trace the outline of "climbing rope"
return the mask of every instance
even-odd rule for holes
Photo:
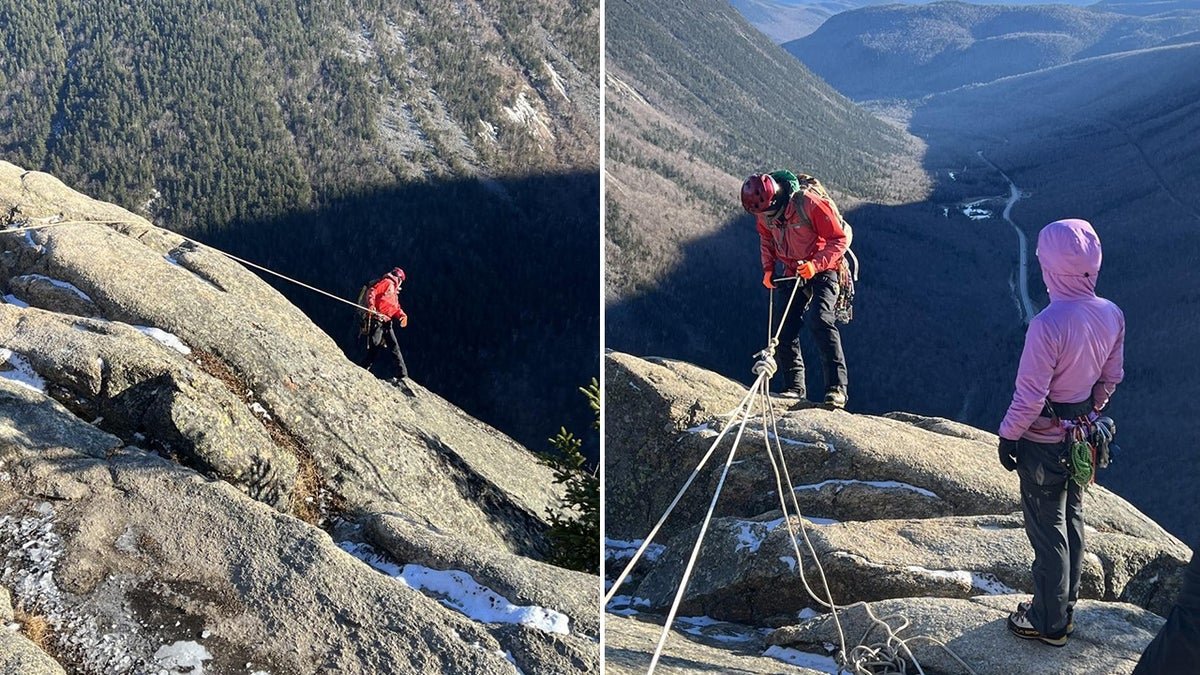
[[[772,292],[768,312],[767,346],[757,354],[758,360],[751,370],[757,377],[735,409],[720,416],[738,419],[736,423],[725,424],[683,486],[605,596],[604,605],[609,604],[693,482],[728,432],[736,425],[737,431],[681,579],[646,674],[651,675],[656,668],[696,563],[719,497],[756,403],[760,404],[764,442],[774,475],[784,521],[797,563],[796,567],[806,592],[819,605],[828,609],[838,635],[840,648],[837,659],[839,670],[859,675],[908,675],[910,663],[922,675],[924,671],[909,646],[913,641],[925,641],[941,647],[971,675],[976,673],[945,644],[931,637],[919,635],[902,638],[897,635],[911,624],[902,614],[878,618],[865,601],[842,607],[834,602],[825,572],[811,540],[794,490],[783,487],[793,485],[778,431],[778,418],[770,394],[770,379],[777,370],[774,354],[785,321],[801,283],[795,283],[776,330],[772,332],[774,304]],[[850,648],[838,613],[861,605],[871,621],[858,644]],[[812,589],[804,570],[804,562],[792,516],[793,512],[808,552],[819,574],[824,598]],[[886,635],[882,640],[868,644],[867,640],[878,629]],[[791,495],[790,506],[784,496],[785,491]],[[900,620],[894,628],[889,620]]]
[[[174,233],[181,237],[184,241],[198,247],[206,248],[244,265],[256,269],[330,298],[368,312],[373,311],[367,307],[340,297],[252,262],[180,234]],[[26,223],[32,221],[50,221],[37,225],[23,225],[0,228],[0,233],[16,233],[68,225],[91,224],[105,225],[116,224],[145,224],[143,220],[122,220],[118,219],[100,220],[57,220],[58,216],[41,218],[31,218],[18,222]]]

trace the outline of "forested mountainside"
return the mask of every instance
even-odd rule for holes
[[[360,284],[397,264],[412,271],[403,300],[415,306],[406,338],[414,377],[535,447],[565,422],[587,428],[590,414],[573,391],[597,374],[598,331],[599,95],[599,5],[595,1],[510,3],[349,0],[332,3],[218,0],[199,6],[171,2],[109,3],[63,0],[44,3],[10,3],[0,30],[6,48],[0,58],[0,157],[21,165],[49,171],[77,189],[120,204],[170,228],[353,300]],[[352,310],[293,286],[278,287],[350,352],[360,349],[346,334]],[[555,358],[530,362],[525,352],[550,346]],[[517,405],[511,387],[535,394]]]
[[[1139,17],[1093,7],[1052,4],[1025,6],[939,2],[929,4],[872,6],[833,16],[811,35],[785,44],[787,50],[842,93],[854,99],[918,98],[924,95],[1050,67],[1086,58],[1200,39],[1200,9],[1178,11],[1169,16]]]

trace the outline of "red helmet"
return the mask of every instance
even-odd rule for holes
[[[745,210],[751,213],[761,213],[769,210],[778,190],[778,186],[769,174],[755,174],[746,179],[742,186],[741,195],[742,204]]]
[[[398,267],[394,267],[389,274],[389,275],[397,278],[398,282],[404,282],[406,278],[404,271]]]

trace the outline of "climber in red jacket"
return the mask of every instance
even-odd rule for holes
[[[401,285],[406,278],[404,271],[397,266],[371,287],[366,294],[366,305],[371,314],[367,353],[361,365],[369,371],[376,358],[385,345],[395,359],[399,373],[398,377],[393,380],[393,384],[402,385],[409,373],[397,339],[394,328],[396,322],[402,328],[407,326],[408,317],[400,305],[398,295]]]

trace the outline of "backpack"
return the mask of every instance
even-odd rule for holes
[[[381,281],[384,277],[378,277],[370,281],[361,288],[357,298],[356,321],[358,328],[358,335],[365,336],[370,333],[373,317],[366,307],[368,291]]]
[[[771,175],[777,180],[786,181],[791,189],[792,195],[810,192],[830,205],[847,239],[847,248],[839,265],[838,273],[840,290],[834,309],[835,320],[840,323],[849,323],[853,317],[853,301],[855,293],[854,284],[858,277],[859,264],[850,247],[853,241],[853,229],[841,213],[839,208],[826,188],[817,178],[803,173],[798,175],[786,170],[782,170]],[[803,209],[797,208],[796,213],[809,228],[814,227]]]

